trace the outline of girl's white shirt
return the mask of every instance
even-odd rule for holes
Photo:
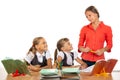
[[[51,58],[50,52],[47,50],[48,51],[44,52],[41,54],[38,52],[36,52],[36,54],[38,61],[42,63],[43,61],[43,56],[47,55],[46,56],[47,61],[50,57]],[[25,60],[30,64],[34,57],[35,56],[34,53],[30,52],[30,53],[26,55]]]
[[[68,65],[72,65],[72,57],[71,56],[72,54],[65,52],[63,53],[62,51],[58,52],[57,58],[59,56],[61,56],[63,61],[64,57],[64,53],[66,54],[67,59],[67,63]],[[74,60],[77,59],[78,55],[78,53],[74,51],[73,53],[74,57]]]

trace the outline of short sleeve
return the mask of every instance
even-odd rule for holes
[[[58,52],[57,58],[59,56],[63,58],[61,59],[64,59],[64,55],[63,52],[59,51],[61,52]]]
[[[46,59],[49,60],[47,59],[51,58],[51,56],[50,51],[46,51]]]
[[[78,56],[78,53],[76,51],[72,52],[74,53],[74,58],[75,60]]]
[[[31,62],[34,57],[34,55],[31,51],[30,53],[26,55],[25,60],[26,61],[29,63],[31,63]]]

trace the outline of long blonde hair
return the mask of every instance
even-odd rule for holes
[[[37,37],[33,39],[33,42],[31,48],[29,49],[28,54],[31,52],[35,54],[36,54],[36,52],[37,50],[35,46],[39,44],[41,38],[42,39],[44,38],[42,37]]]

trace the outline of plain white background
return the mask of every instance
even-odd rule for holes
[[[9,57],[15,59],[23,59],[25,56],[29,48],[31,47],[33,38],[40,36],[43,36],[47,40],[48,46],[52,56],[53,58],[54,51],[56,47],[56,43],[60,38],[67,37],[69,38],[74,48],[74,50],[77,50],[77,48],[79,36],[80,28],[89,23],[86,18],[84,14],[85,9],[89,6],[92,5],[96,6],[100,14],[100,20],[111,27],[113,31],[113,45],[112,52],[110,53],[105,53],[106,59],[113,58],[119,59],[120,41],[119,43],[120,39],[119,30],[120,24],[119,20],[120,16],[119,6],[119,2],[114,0],[65,0],[0,0],[0,55],[0,60],[4,59],[5,57]],[[115,67],[115,69],[120,70],[120,64],[119,61]],[[0,64],[1,67],[3,65],[1,64]]]

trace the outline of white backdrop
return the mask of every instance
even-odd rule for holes
[[[92,5],[96,6],[100,14],[100,20],[104,22],[106,24],[111,26],[113,31],[113,45],[112,52],[110,53],[105,53],[106,55],[106,59],[112,58],[116,58],[120,60],[118,55],[120,48],[119,50],[120,42],[119,44],[120,39],[119,30],[120,24],[119,20],[120,16],[119,5],[120,5],[118,1],[112,0],[63,0],[0,0],[0,51],[1,57],[0,55],[0,60],[4,59],[5,57],[9,57],[17,59],[17,58],[21,59],[24,58],[29,48],[31,47],[33,38],[37,37],[38,36],[43,36],[47,40],[48,46],[52,56],[53,58],[54,51],[56,47],[56,43],[60,38],[64,37],[68,37],[73,45],[75,51],[76,50],[77,50],[78,41],[79,37],[79,33],[82,26],[87,24],[89,23],[86,18],[84,14],[85,9],[89,6]],[[119,61],[115,68],[116,69],[120,69],[120,66]]]

